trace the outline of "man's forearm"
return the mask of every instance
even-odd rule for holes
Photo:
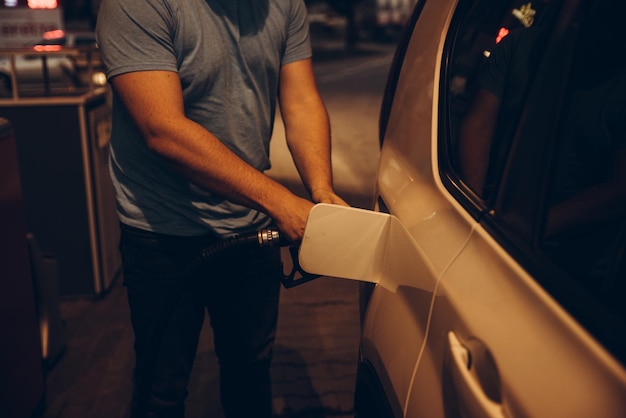
[[[314,197],[314,191],[318,189],[332,190],[331,142],[330,135],[330,124],[326,110],[321,101],[313,103],[305,110],[287,117],[285,123],[285,128],[287,143],[293,159],[303,182],[309,193]]]
[[[170,162],[174,168],[186,177],[193,183],[206,190],[220,195],[236,203],[260,210],[267,213],[271,212],[275,202],[286,199],[291,192],[283,186],[248,164],[236,155],[214,136],[199,125],[187,120],[183,123],[176,123],[176,130],[167,130],[147,139],[148,146],[155,152]]]

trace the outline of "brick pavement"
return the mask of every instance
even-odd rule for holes
[[[319,418],[323,417],[352,417],[354,388],[358,355],[359,322],[358,301],[358,282],[323,277],[293,288],[282,290],[279,319],[272,372],[274,387],[274,409],[277,417]]]

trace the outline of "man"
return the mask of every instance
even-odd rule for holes
[[[121,252],[135,338],[136,359],[133,410],[134,417],[182,417],[189,377],[206,308],[212,323],[220,369],[220,388],[223,409],[227,417],[271,417],[271,387],[269,368],[277,318],[280,265],[278,250],[249,250],[219,260],[202,273],[189,272],[187,266],[207,243],[246,233],[275,224],[291,242],[301,240],[307,216],[314,203],[297,196],[262,173],[269,168],[269,145],[278,97],[290,152],[313,202],[346,204],[333,190],[330,160],[329,120],[313,76],[306,10],[301,0],[104,0],[98,15],[97,36],[113,93],[113,124],[111,138],[111,169],[122,227]]]

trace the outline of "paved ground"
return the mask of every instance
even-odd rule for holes
[[[294,418],[353,417],[353,396],[358,348],[358,311],[356,282],[327,278],[321,278],[316,281],[283,291],[272,371],[274,399],[273,404],[276,417]],[[212,336],[209,328],[205,326],[191,384],[191,391],[188,404],[189,418],[210,417],[220,418],[221,410],[217,411],[217,364],[212,345]]]

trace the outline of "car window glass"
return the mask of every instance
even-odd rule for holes
[[[621,59],[626,53],[621,21],[626,13],[626,1],[614,0],[571,2],[554,1],[510,2],[504,6],[495,1],[470,2],[452,27],[454,42],[449,42],[450,52],[444,64],[443,113],[447,166],[452,170],[446,174],[462,190],[470,189],[473,193],[458,194],[457,198],[468,209],[480,203],[476,216],[509,253],[514,256],[553,297],[622,361],[626,361],[626,258],[626,68]]]
[[[452,64],[449,73],[448,89],[449,115],[452,144],[451,149],[455,169],[464,183],[485,200],[490,200],[497,187],[511,140],[515,132],[526,93],[543,52],[544,40],[549,35],[550,21],[558,2],[544,1],[529,2],[516,0],[511,2],[491,1],[478,2],[468,11],[460,24],[451,56]]]
[[[625,320],[626,272],[625,266],[626,238],[626,66],[614,57],[626,54],[620,22],[626,7],[617,0],[592,3],[587,11],[566,86],[558,132],[552,180],[548,190],[545,229],[540,245],[541,251],[561,268],[592,297],[608,308],[611,313]]]

